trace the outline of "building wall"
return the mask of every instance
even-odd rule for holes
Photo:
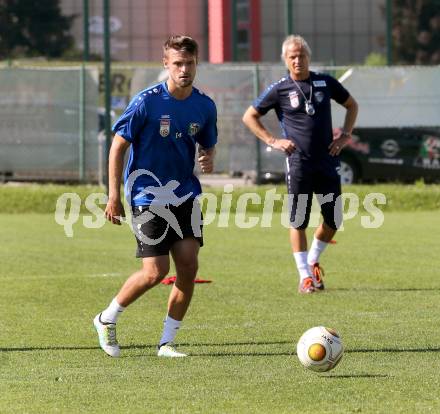
[[[312,49],[314,62],[339,65],[361,63],[370,52],[385,53],[385,38],[386,22],[384,10],[386,0],[292,0],[293,8],[293,31],[304,36]],[[209,60],[208,45],[208,0],[123,0],[125,1],[110,0],[112,21],[112,56],[114,60],[125,61],[160,61],[162,44],[170,34],[182,33],[192,36],[199,42],[201,62]],[[261,56],[261,60],[270,62],[279,61],[281,44],[285,36],[285,0],[260,0],[260,21],[261,37],[260,50],[253,56]],[[102,54],[102,0],[90,0],[90,45],[92,53]],[[63,14],[78,14],[73,30],[79,48],[83,47],[83,23],[82,14],[83,0],[61,0]],[[225,19],[231,19],[230,13],[226,14]],[[249,4],[256,4],[253,0],[249,0]],[[220,2],[225,0],[209,0]]]
[[[367,55],[373,52],[385,54],[385,33],[386,29],[385,6],[385,0],[292,0],[293,7],[292,20],[294,33],[302,35],[308,42],[312,50],[314,61],[326,64],[335,64],[339,65],[357,63],[362,63]],[[281,45],[286,33],[285,0],[267,0],[261,1],[262,11],[262,57],[264,61],[275,61],[280,59]]]
[[[194,37],[199,43],[201,60],[207,60],[207,39],[206,0],[127,0],[121,1],[109,0],[112,32],[111,45],[113,59],[121,61],[142,61],[159,62],[162,58],[162,46],[167,37],[172,34],[185,34]],[[90,44],[90,52],[102,55],[103,51],[102,30],[103,0],[89,0]],[[73,34],[79,48],[83,49],[83,0],[61,0],[62,9],[64,14],[74,14],[78,15],[73,28]]]

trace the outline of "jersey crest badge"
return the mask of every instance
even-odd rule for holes
[[[288,93],[290,94],[289,95],[290,103],[293,108],[298,108],[299,104],[299,97],[297,92],[296,91],[292,91]]]
[[[167,137],[170,133],[170,123],[171,123],[170,119],[162,119],[164,118],[160,119],[160,130],[159,132],[162,137]]]
[[[320,103],[324,100],[324,93],[322,91],[318,91],[314,93],[314,96],[317,102]]]
[[[324,80],[314,80],[313,82],[313,86],[318,87],[326,87],[326,81]]]
[[[200,128],[200,124],[196,123],[190,123],[189,126],[188,131],[188,135],[190,136],[194,136],[199,132]]]

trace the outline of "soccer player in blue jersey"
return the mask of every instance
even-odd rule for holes
[[[343,86],[331,76],[314,72],[309,70],[311,51],[305,40],[300,36],[291,35],[286,38],[282,46],[282,55],[289,72],[287,76],[269,86],[253,103],[246,111],[243,117],[244,124],[260,139],[273,148],[286,153],[286,181],[291,204],[290,219],[290,241],[300,278],[299,293],[310,293],[324,289],[322,277],[323,271],[319,264],[320,256],[337,231],[342,219],[340,178],[338,174],[339,161],[338,156],[350,139],[357,115],[358,106],[355,100]],[[317,195],[324,222],[315,230],[314,239],[308,252],[306,231],[309,221],[313,192]],[[330,99],[332,99],[347,109],[342,132],[335,140],[333,136]],[[282,138],[276,137],[264,127],[260,119],[264,115],[271,109],[275,110],[281,126]]]
[[[166,81],[146,89],[136,95],[113,127],[114,137],[109,156],[109,198],[105,211],[106,218],[114,224],[121,224],[121,219],[125,216],[120,194],[121,178],[125,151],[130,147],[130,155],[125,172],[125,193],[132,207],[133,227],[137,242],[137,257],[142,258],[142,268],[130,276],[107,308],[95,317],[94,324],[97,331],[101,348],[111,357],[119,357],[120,350],[116,337],[116,324],[118,316],[134,301],[157,284],[168,274],[170,265],[170,252],[175,264],[177,275],[168,300],[168,310],[158,348],[158,357],[185,357],[184,353],[178,352],[172,344],[191,301],[198,264],[198,249],[203,245],[200,207],[196,199],[201,192],[201,185],[194,173],[196,150],[198,145],[198,160],[202,173],[213,172],[214,150],[217,141],[216,106],[211,99],[192,86],[196,73],[198,46],[195,40],[187,36],[171,36],[165,43],[163,49],[163,63],[169,76]]]

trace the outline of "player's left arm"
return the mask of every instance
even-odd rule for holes
[[[354,127],[358,112],[358,105],[355,99],[350,95],[348,99],[342,104],[346,109],[346,113],[343,127],[342,131],[345,132],[351,136],[352,131]]]
[[[330,155],[335,156],[339,155],[343,148],[348,144],[351,139],[352,131],[354,127],[358,112],[358,105],[355,99],[350,95],[346,101],[341,105],[346,108],[346,112],[343,127],[339,136],[335,138],[329,146]]]
[[[209,148],[204,148],[201,146],[199,146],[198,153],[198,161],[202,172],[205,173],[212,173],[214,169],[215,147],[216,146]]]
[[[214,102],[211,101],[207,107],[207,118],[206,123],[197,140],[199,145],[198,150],[198,161],[202,172],[207,174],[212,173],[214,169],[215,147],[217,140],[218,133],[217,128],[217,111]]]

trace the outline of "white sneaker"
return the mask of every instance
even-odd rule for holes
[[[163,345],[158,349],[158,354],[156,354],[160,357],[165,357],[174,358],[187,357],[187,354],[181,353],[176,351],[176,350],[172,344],[168,343]]]
[[[104,351],[107,355],[114,357],[120,357],[120,349],[116,337],[116,324],[102,322],[100,318],[101,314],[97,314],[93,321],[94,326],[98,334],[99,342],[100,346]]]

